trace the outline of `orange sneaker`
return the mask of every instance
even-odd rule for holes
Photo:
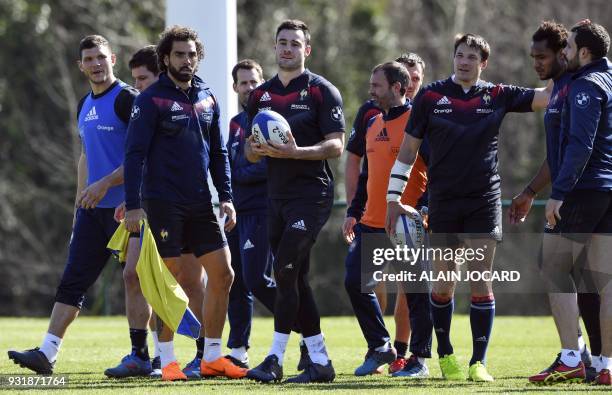
[[[207,377],[222,376],[227,377],[233,379],[237,379],[245,377],[248,369],[241,368],[232,363],[230,360],[224,357],[221,357],[211,362],[207,362],[203,359],[201,363],[201,373],[202,377]]]
[[[186,381],[187,377],[186,376],[181,369],[177,361],[173,361],[161,369],[162,371],[162,381]]]

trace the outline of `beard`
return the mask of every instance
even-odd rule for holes
[[[290,59],[292,60],[278,58],[277,61],[278,66],[280,70],[287,71],[294,71],[299,69],[302,67],[302,63],[300,60],[296,59]]]
[[[197,69],[192,70],[194,71],[189,71],[189,69],[185,68],[177,69],[172,66],[173,65],[168,65],[168,73],[177,80],[181,82],[188,82],[192,80],[195,73]]]
[[[579,59],[577,53],[572,59],[568,59],[567,62],[567,70],[571,72],[573,72],[577,71],[580,67]]]

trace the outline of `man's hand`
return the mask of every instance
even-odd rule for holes
[[[116,222],[121,222],[125,217],[126,204],[125,201],[120,204],[120,205],[116,207],[114,214],[114,218]]]
[[[298,159],[299,148],[291,132],[287,132],[288,143],[284,144],[281,144],[273,142],[269,140],[266,144],[262,144],[261,146],[264,151],[266,156],[269,156],[274,158],[291,159]]]
[[[513,198],[508,213],[509,220],[511,224],[523,223],[530,210],[532,206],[535,197],[531,195],[524,191],[514,197]]]
[[[99,201],[103,199],[107,192],[110,186],[108,182],[103,178],[87,187],[82,191],[80,196],[77,202],[77,206],[87,209],[95,208],[99,202]]]
[[[236,224],[236,212],[233,205],[231,201],[225,201],[220,203],[219,210],[219,218],[222,219],[226,214],[227,218],[224,225],[224,230],[227,232],[232,230]]]
[[[413,208],[407,205],[404,205],[399,202],[395,201],[391,201],[387,203],[387,212],[385,226],[385,230],[389,236],[395,235],[395,226],[397,222],[398,217],[402,214],[408,215],[413,218],[417,218],[415,214],[417,211]]]
[[[261,149],[261,144],[255,140],[255,135],[250,135],[246,140],[244,148],[245,150],[245,155],[250,162],[254,163],[260,161],[265,154],[265,151]]]
[[[128,210],[125,213],[125,219],[124,223],[126,228],[129,232],[136,233],[140,233],[140,221],[146,218],[146,212],[141,208],[136,209]]]
[[[548,224],[552,226],[556,226],[557,220],[561,219],[560,213],[560,209],[563,203],[564,202],[560,200],[556,200],[551,198],[547,202],[545,208],[545,214]]]
[[[355,237],[355,235],[353,229],[357,222],[355,217],[346,217],[344,222],[342,226],[342,231],[345,242],[350,245],[353,241]]]

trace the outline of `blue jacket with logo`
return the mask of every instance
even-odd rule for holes
[[[125,160],[125,176],[126,206],[128,210],[141,207],[141,199],[160,199],[182,204],[193,204],[211,200],[207,179],[207,174],[209,169],[221,202],[231,200],[230,172],[227,151],[221,135],[219,123],[220,115],[218,103],[210,90],[200,78],[194,77],[191,88],[187,91],[182,90],[163,72],[158,81],[152,85],[138,96],[133,106],[128,131]]]
[[[573,81],[562,112],[561,157],[561,162],[558,175],[553,183],[551,198],[563,201],[567,193],[574,189],[589,189],[605,191],[612,191],[612,63],[606,58],[602,58],[582,67],[573,77]]]

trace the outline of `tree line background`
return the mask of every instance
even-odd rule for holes
[[[146,44],[155,43],[164,26],[165,4],[163,0],[101,0],[87,1],[0,0],[0,167],[0,301],[0,315],[48,315],[65,261],[70,233],[76,184],[76,167],[80,146],[76,125],[77,101],[88,91],[88,85],[76,66],[79,41],[84,35],[98,33],[108,38],[118,56],[115,74],[126,82],[132,82],[127,63],[132,53]],[[266,77],[270,78],[276,70],[273,49],[274,31],[280,21],[287,18],[300,18],[311,26],[313,52],[306,65],[310,70],[324,76],[338,87],[343,95],[348,132],[358,107],[367,97],[369,75],[373,66],[407,51],[417,52],[426,62],[425,82],[446,78],[452,71],[453,37],[461,31],[483,35],[491,44],[491,58],[482,78],[491,81],[526,86],[541,86],[529,59],[530,38],[542,19],[554,19],[570,26],[582,18],[590,18],[611,30],[612,10],[609,0],[558,1],[482,0],[295,0],[290,2],[277,0],[238,0],[238,58],[255,58],[262,64]],[[508,115],[502,127],[499,152],[503,198],[508,199],[520,190],[537,169],[545,154],[542,114]],[[314,253],[310,279],[323,314],[352,314],[343,286],[344,264],[347,248],[341,239],[340,229],[345,209],[339,205],[319,237]],[[120,266],[111,260],[103,276],[90,291],[85,312],[123,314],[123,288]],[[547,299],[537,295],[497,295],[497,311],[503,314],[540,314],[548,312]],[[344,200],[343,159],[332,161],[336,179],[336,199]],[[540,232],[543,222],[542,210],[536,208],[522,231]],[[506,231],[517,231],[505,223]],[[213,38],[202,37],[204,44]]]

